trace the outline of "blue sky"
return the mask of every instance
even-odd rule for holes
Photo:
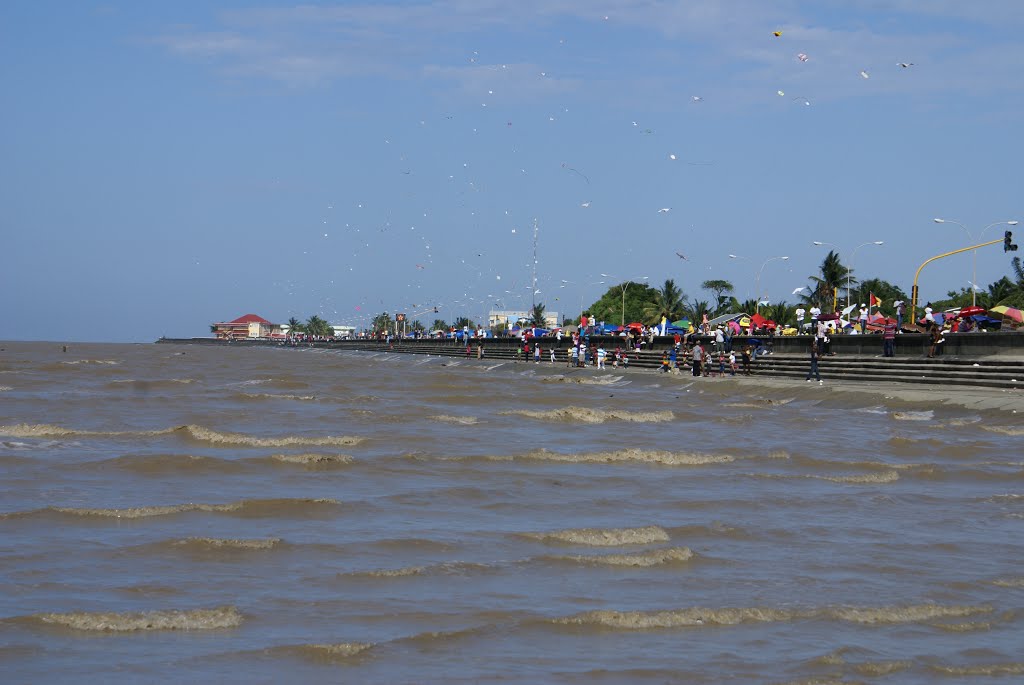
[[[646,276],[656,285],[671,277],[692,297],[708,298],[699,283],[711,277],[731,280],[741,298],[753,295],[759,270],[761,293],[778,302],[807,281],[827,251],[812,241],[833,242],[846,262],[861,242],[884,240],[855,253],[854,272],[909,287],[918,264],[938,253],[971,244],[964,229],[933,217],[957,219],[977,236],[991,222],[1024,218],[1020,188],[1024,4],[1013,0],[864,0],[675,2],[652,0],[553,0],[290,4],[266,2],[11,2],[0,4],[0,81],[4,100],[0,129],[0,222],[4,259],[0,339],[143,340],[207,334],[209,323],[253,312],[275,321],[319,315],[334,323],[365,324],[379,311],[419,313],[424,321],[467,315],[479,321],[490,308],[519,308],[531,304],[535,219],[539,303],[572,316],[617,281]],[[920,282],[924,300],[969,284],[970,253],[928,266]],[[1009,272],[1009,256],[993,246],[978,252],[978,282],[986,284]]]

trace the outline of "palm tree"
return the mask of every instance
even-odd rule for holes
[[[304,327],[306,332],[311,335],[318,336],[328,336],[333,334],[333,330],[326,321],[317,315],[312,315],[307,321]]]
[[[448,324],[443,320],[439,319],[435,319],[431,327],[431,330],[435,330],[448,331]]]
[[[304,326],[298,319],[294,317],[289,318],[288,323],[290,333],[298,333],[304,331]]]
[[[704,314],[707,313],[710,317],[712,313],[711,304],[707,301],[690,300],[685,307],[685,312],[690,318],[691,323],[696,327],[701,324]]]
[[[848,285],[852,288],[857,281],[852,276],[853,271],[841,263],[838,253],[830,250],[824,259],[820,267],[820,275],[811,275],[810,277],[812,287],[809,295],[804,296],[805,301],[810,304],[815,304],[824,309],[830,309],[833,305],[833,293],[839,290],[846,294]]]
[[[668,278],[661,288],[651,292],[651,296],[648,302],[644,303],[642,310],[645,322],[649,324],[658,324],[664,315],[670,322],[681,317],[684,310],[684,300],[685,296],[681,289],[675,285],[674,280]]]
[[[711,291],[715,296],[715,308],[714,312],[716,315],[723,312],[722,311],[731,298],[734,287],[732,283],[726,280],[718,279],[705,280],[701,285],[702,289]]]
[[[789,305],[784,300],[774,305],[763,306],[760,310],[762,316],[781,325],[791,323],[795,321],[795,307]]]
[[[533,306],[530,317],[529,325],[536,327],[542,328],[546,325],[545,314],[545,305],[542,303],[538,303]]]

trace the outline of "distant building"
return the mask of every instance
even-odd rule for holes
[[[499,325],[504,325],[510,329],[516,326],[520,320],[529,320],[532,316],[532,312],[522,311],[505,310],[499,311],[493,310],[488,313],[488,328],[494,328]],[[545,311],[545,327],[549,329],[561,326],[561,321],[557,312]]]
[[[225,339],[266,338],[283,336],[282,327],[254,314],[248,314],[228,322],[220,322],[213,324],[215,337]]]
[[[355,336],[356,327],[351,326],[336,324],[330,324],[330,327],[333,329],[335,337],[344,339],[356,337]]]

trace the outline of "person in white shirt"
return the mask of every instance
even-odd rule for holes
[[[931,324],[936,323],[933,315],[933,310],[930,302],[925,307],[925,319],[926,323]]]
[[[816,322],[818,318],[821,313],[821,309],[816,305],[810,309],[811,321]]]
[[[803,326],[806,310],[802,306],[797,308],[795,312],[796,318],[796,326],[798,333],[803,333]]]
[[[860,330],[861,334],[866,333],[866,327],[868,320],[868,311],[866,307],[862,305],[859,310],[858,320],[860,324]]]

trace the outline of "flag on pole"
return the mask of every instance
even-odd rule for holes
[[[869,293],[869,307],[880,307],[883,301],[876,297],[873,293]]]

